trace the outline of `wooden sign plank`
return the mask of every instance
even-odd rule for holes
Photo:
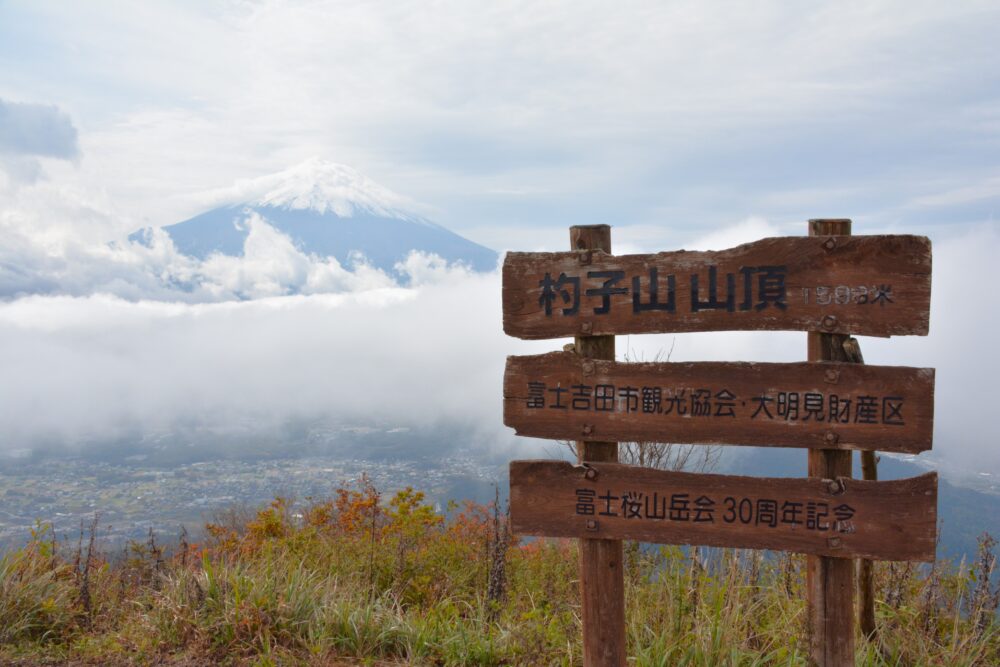
[[[513,461],[510,465],[510,511],[514,534],[556,537],[637,540],[646,542],[782,550],[832,557],[895,560],[934,561],[936,541],[937,473],[929,473],[907,480],[881,481],[763,478],[670,472],[612,463],[595,463],[579,467],[563,461]]]
[[[572,440],[642,441],[693,444],[722,444],[875,450],[914,453],[929,450],[933,443],[934,369],[864,365],[833,362],[770,363],[720,362],[674,363],[624,363],[586,359],[568,351],[540,355],[508,357],[504,381],[504,423],[523,436]]]
[[[597,250],[551,253],[508,253],[504,261],[502,294],[504,331],[509,335],[527,339],[557,338],[567,336],[736,330],[788,330],[885,336],[928,333],[931,281],[931,243],[926,237],[905,235],[768,238],[724,251],[680,251],[655,254],[613,256]]]

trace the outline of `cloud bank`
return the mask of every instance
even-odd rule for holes
[[[0,227],[7,241],[0,249],[0,298],[14,298],[34,294],[83,296],[93,294],[111,295],[130,300],[159,300],[197,303],[302,294],[359,292],[395,286],[397,281],[358,255],[345,268],[334,257],[322,257],[299,250],[290,238],[269,224],[266,219],[253,212],[233,222],[249,230],[240,257],[217,253],[200,260],[179,252],[167,234],[158,228],[148,230],[140,243],[124,240],[98,245],[70,233],[48,237],[25,227],[11,216],[6,226],[0,212]],[[428,279],[445,266],[441,259],[415,252],[413,257],[395,267],[407,282]]]
[[[59,107],[3,102],[0,154],[0,448],[30,447],[47,439],[73,443],[142,430],[145,424],[227,424],[341,410],[426,422],[441,402],[499,437],[499,379],[504,355],[530,349],[557,349],[505,340],[500,333],[497,278],[470,275],[417,255],[405,264],[415,286],[402,291],[379,273],[302,254],[259,218],[243,221],[252,230],[243,257],[192,262],[155,234],[147,247],[115,241],[135,229],[177,222],[206,209],[205,186],[261,176],[317,153],[341,161],[441,210],[421,212],[487,247],[562,250],[569,224],[612,223],[617,252],[728,246],[766,234],[802,234],[807,217],[853,216],[857,232],[927,232],[936,242],[931,336],[862,342],[868,362],[938,366],[937,452],[949,458],[999,468],[989,404],[999,356],[989,354],[998,316],[989,301],[1000,198],[996,153],[1000,126],[1000,51],[993,46],[1000,9],[995,2],[800,4],[772,1],[748,5],[639,1],[625,11],[602,2],[423,3],[286,2],[65,4],[0,2],[0,100],[53,100]],[[673,348],[674,359],[803,359],[802,334],[703,334],[625,338],[619,345],[647,358]],[[379,383],[386,398],[359,400],[353,385]]]
[[[0,390],[0,449],[9,451],[53,443],[72,447],[192,426],[210,430],[273,428],[296,420],[333,419],[348,423],[448,430],[461,427],[469,440],[459,444],[492,454],[531,456],[544,453],[545,442],[515,438],[501,420],[501,381],[505,356],[559,349],[564,341],[517,341],[502,334],[499,273],[474,273],[414,254],[406,265],[413,286],[404,288],[322,265],[306,265],[279,246],[242,264],[231,258],[211,274],[222,291],[259,291],[260,299],[219,301],[206,287],[198,304],[108,294],[25,296],[0,303],[0,367],[5,368]],[[867,363],[937,367],[937,407],[934,457],[963,467],[1000,472],[996,428],[989,416],[993,379],[1000,375],[999,357],[987,353],[1000,322],[996,309],[984,306],[981,286],[989,285],[993,258],[1000,249],[1000,231],[992,225],[935,244],[931,332],[926,338],[861,339]],[[703,360],[797,361],[806,358],[804,333],[725,333],[619,336],[618,356],[647,360],[669,353],[674,361]],[[734,226],[731,238],[715,235],[701,244],[724,248],[768,223],[757,220]],[[312,279],[317,287],[333,285],[340,292],[266,296],[288,284],[309,285]]]

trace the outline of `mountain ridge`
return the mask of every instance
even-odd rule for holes
[[[414,251],[437,255],[450,264],[463,264],[477,271],[493,271],[499,258],[495,251],[475,243],[414,212],[407,199],[380,185],[348,166],[317,159],[312,159],[278,173],[239,182],[231,188],[217,192],[215,196],[229,201],[186,220],[162,227],[180,253],[202,260],[216,253],[237,257],[242,255],[244,243],[249,232],[245,219],[255,212],[268,224],[287,236],[302,253],[324,257],[333,257],[346,269],[360,262],[367,262],[391,275],[399,276],[396,266]],[[130,234],[129,241],[149,244],[149,227]]]

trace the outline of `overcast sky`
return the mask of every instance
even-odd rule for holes
[[[108,246],[141,226],[170,224],[202,212],[217,189],[280,170],[314,156],[347,164],[409,199],[421,214],[495,249],[564,249],[570,224],[611,223],[619,252],[726,246],[768,235],[803,234],[809,217],[852,217],[856,233],[921,233],[936,243],[931,337],[865,342],[867,361],[938,367],[938,446],[1000,471],[996,428],[988,407],[1000,365],[991,350],[998,319],[992,300],[992,263],[1000,252],[1000,66],[1000,6],[995,2],[841,2],[835,3],[573,2],[15,2],[0,0],[0,364],[0,448],[16,448],[43,434],[110,431],[128,424],[258,411],[267,404],[284,415],[303,405],[316,412],[336,386],[317,381],[316,371],[345,366],[316,330],[338,328],[330,338],[360,346],[372,335],[392,349],[390,334],[424,312],[441,319],[420,343],[454,374],[475,373],[474,391],[456,391],[450,400],[484,406],[483,421],[498,419],[502,355],[533,347],[501,337],[497,277],[466,277],[429,264],[410,267],[426,277],[406,293],[385,285],[384,276],[347,276],[266,236],[240,265],[190,267],[173,255]],[[271,296],[255,276],[278,266],[290,282],[321,277],[331,294],[218,304],[176,304],[154,279],[166,268],[215,273],[221,286],[209,302],[235,293]],[[799,337],[705,336],[678,349],[679,358],[799,359]],[[456,325],[456,303],[475,303],[476,322]],[[385,367],[375,356],[349,359],[357,374]],[[631,337],[630,344],[654,354],[672,341]],[[398,381],[417,416],[435,409]],[[297,326],[263,324],[289,309]],[[331,364],[302,369],[304,351]],[[464,292],[471,284],[489,293],[484,298]]]

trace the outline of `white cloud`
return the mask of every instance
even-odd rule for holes
[[[236,222],[249,229],[241,256],[214,254],[201,261],[178,252],[167,234],[158,228],[148,230],[144,243],[127,241],[104,244],[86,241],[69,228],[32,229],[32,216],[15,210],[0,214],[0,227],[7,241],[0,249],[0,297],[36,294],[88,295],[97,293],[112,295],[131,300],[154,299],[169,301],[198,302],[256,298],[294,294],[359,292],[396,286],[395,280],[367,263],[360,255],[351,267],[342,267],[334,257],[319,257],[299,250],[290,238],[267,223],[260,215],[253,213]],[[417,255],[398,267],[405,276],[408,271],[411,279],[423,280],[428,271],[447,271],[447,265],[436,257]]]
[[[254,414],[274,419],[346,406],[367,414],[345,385],[390,386],[394,409],[420,421],[443,406],[488,425],[499,423],[499,368],[506,353],[559,346],[517,343],[500,337],[497,278],[472,275],[417,255],[402,264],[414,287],[399,290],[377,271],[304,255],[262,220],[253,219],[245,256],[196,262],[178,255],[162,235],[148,247],[119,242],[127,232],[200,214],[218,186],[266,174],[314,155],[343,162],[437,209],[436,221],[496,248],[562,250],[569,224],[612,223],[617,253],[724,246],[777,234],[804,234],[807,217],[853,216],[857,231],[929,229],[937,245],[931,335],[925,339],[863,340],[867,360],[939,367],[938,448],[947,456],[997,465],[986,401],[998,370],[989,335],[998,323],[984,291],[998,243],[994,224],[968,232],[970,223],[991,219],[995,206],[1000,51],[995,48],[996,2],[725,5],[691,2],[637,2],[624,9],[597,2],[518,3],[318,2],[0,4],[0,98],[57,107],[63,157],[80,153],[77,163],[51,158],[42,174],[38,156],[8,153],[0,185],[0,293],[12,300],[0,304],[0,436],[6,444],[52,436],[107,435],[133,426]],[[805,356],[801,334],[701,334],[627,338],[647,359],[674,344],[674,359],[797,359]],[[76,152],[68,150],[66,128],[79,127]],[[428,392],[427,376],[447,383]]]
[[[197,192],[273,171],[316,154],[348,164],[442,211],[437,220],[458,231],[479,229],[483,239],[502,235],[485,227],[566,227],[569,223],[662,224],[682,232],[695,223],[713,229],[754,212],[772,219],[817,217],[836,204],[836,215],[882,214],[926,193],[925,184],[944,168],[960,181],[985,178],[995,141],[998,53],[989,46],[998,11],[995,3],[875,3],[817,6],[770,2],[744,7],[690,2],[638,2],[625,9],[594,2],[471,4],[299,2],[210,3],[113,3],[99,7],[34,5],[0,8],[0,24],[28,35],[20,40],[0,40],[0,64],[7,72],[0,96],[57,103],[77,118],[86,159],[78,173],[61,174],[87,187],[109,187],[122,210],[117,235],[148,223],[171,224],[200,211]]]
[[[389,427],[446,428],[457,423],[477,434],[461,445],[523,456],[540,455],[544,442],[515,439],[501,421],[501,380],[505,356],[561,349],[562,340],[526,342],[502,334],[499,273],[477,274],[415,254],[400,266],[411,275],[411,287],[397,287],[330,270],[339,293],[265,297],[249,301],[190,303],[124,299],[110,295],[28,296],[0,303],[0,440],[4,449],[21,449],[48,442],[77,443],[175,430],[192,424],[211,430],[276,427],[295,419],[329,418],[357,423],[377,421]],[[861,340],[867,363],[938,368],[935,456],[957,465],[1000,472],[996,428],[989,416],[992,379],[1000,375],[1000,357],[989,354],[1000,316],[983,302],[982,286],[990,284],[993,257],[1000,251],[1000,233],[994,225],[936,243],[931,336]],[[621,336],[617,345],[620,358],[652,359],[670,352],[672,361],[711,360],[797,361],[806,358],[805,334],[780,332]],[[281,291],[283,285],[307,282],[323,263],[295,256],[280,238],[240,266],[228,264],[211,274],[222,290]],[[735,243],[750,233],[771,231],[766,220],[741,223],[716,239],[719,244]]]
[[[760,217],[751,217],[733,226],[706,235],[695,240],[689,247],[693,250],[721,250],[769,237],[780,236],[781,232],[775,225]]]
[[[189,269],[185,278],[216,299],[225,299],[234,297],[253,298],[299,293],[354,292],[394,286],[395,282],[384,273],[368,265],[360,257],[353,272],[343,268],[334,257],[321,258],[306,254],[296,248],[291,239],[270,225],[258,214],[252,213],[240,223],[248,228],[242,256],[215,254]],[[170,243],[164,232],[153,245]]]
[[[232,429],[248,423],[266,429],[292,420],[328,417],[347,423],[413,427],[457,424],[483,432],[485,441],[512,442],[501,423],[499,390],[505,352],[532,346],[504,341],[499,318],[498,274],[473,274],[456,268],[433,284],[412,288],[387,288],[352,294],[284,297],[211,304],[132,302],[109,296],[69,297],[33,296],[0,305],[0,361],[6,370],[0,388],[0,441],[5,449],[21,449],[44,443],[105,442],[117,436],[156,433],[194,424],[209,429]]]

